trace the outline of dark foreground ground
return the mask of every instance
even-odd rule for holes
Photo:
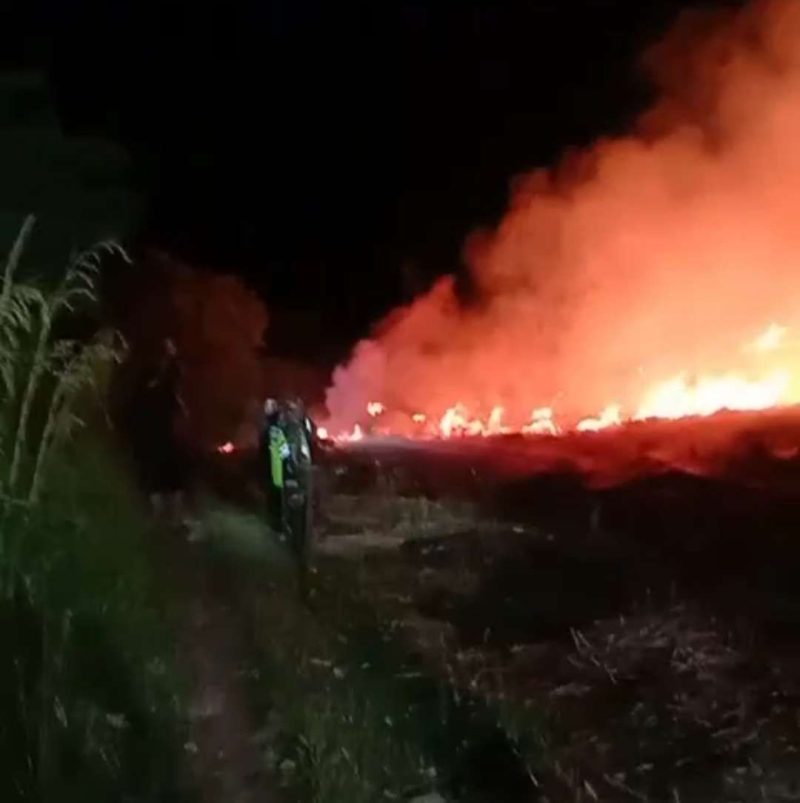
[[[520,446],[509,441],[492,453],[485,444],[463,448],[371,447],[336,454],[328,467],[324,526],[316,564],[314,623],[326,634],[366,617],[396,653],[388,663],[449,691],[444,727],[429,725],[439,742],[439,766],[455,770],[436,787],[445,800],[632,800],[669,801],[800,800],[800,510],[791,427],[780,428],[769,418],[761,431],[750,418],[735,422],[736,440],[708,433],[731,432],[731,419],[714,425],[694,450],[709,475],[652,456],[693,452],[686,430],[666,427],[660,447],[651,429],[634,435],[648,440],[650,470],[610,483],[561,459],[541,471],[492,471]],[[631,444],[603,435],[581,444],[575,454],[636,453]],[[229,498],[242,502],[244,483],[237,479],[227,485]],[[406,799],[390,783],[375,799]],[[248,606],[263,611],[269,604],[264,596]],[[477,720],[462,714],[467,708],[481,713]],[[470,749],[459,752],[457,732]]]

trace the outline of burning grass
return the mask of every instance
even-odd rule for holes
[[[345,476],[352,476],[354,487],[384,473],[394,476],[393,484],[402,495],[457,496],[481,503],[500,484],[533,482],[538,478],[572,477],[577,484],[587,484],[597,489],[612,488],[628,482],[678,473],[740,483],[745,486],[772,487],[776,492],[791,494],[796,484],[800,407],[754,412],[721,412],[707,418],[636,422],[596,432],[570,433],[559,437],[510,435],[487,438],[436,439],[423,442],[405,439],[377,438],[341,445],[334,453],[334,461]]]
[[[510,417],[502,403],[495,404],[485,413],[459,401],[434,415],[417,412],[401,415],[377,401],[366,404],[367,423],[361,421],[350,431],[332,433],[338,443],[357,442],[369,436],[403,435],[407,437],[428,439],[470,437],[490,437],[510,434],[556,436],[571,432],[596,432],[633,422],[703,418],[725,411],[752,412],[788,407],[800,402],[791,368],[794,356],[783,349],[787,329],[772,323],[753,341],[744,345],[743,351],[763,355],[766,363],[759,378],[752,378],[752,371],[705,375],[693,378],[684,373],[651,385],[635,408],[626,410],[617,402],[606,404],[598,414],[561,422],[553,406],[534,406],[528,420]],[[768,358],[771,353],[779,353],[780,357]],[[329,426],[323,432],[329,434]]]

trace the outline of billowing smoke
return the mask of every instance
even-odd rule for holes
[[[747,358],[739,347],[774,321],[790,327],[800,324],[800,1],[766,0],[725,18],[687,15],[644,60],[661,90],[661,98],[625,138],[602,141],[552,170],[538,170],[516,180],[507,213],[495,231],[470,237],[465,252],[476,301],[461,302],[451,278],[444,278],[425,295],[389,316],[335,373],[327,398],[332,426],[348,427],[365,416],[367,402],[379,399],[390,410],[438,415],[455,401],[483,411],[502,403],[510,420],[526,421],[534,407],[553,404],[564,416],[592,414],[611,402],[635,406],[647,384],[685,370],[688,374],[739,369]]]

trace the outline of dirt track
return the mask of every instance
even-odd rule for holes
[[[228,567],[211,554],[207,544],[188,542],[185,532],[175,532],[164,528],[157,531],[157,539],[153,546],[159,564],[168,574],[164,581],[170,585],[177,636],[177,660],[189,683],[189,740],[185,746],[187,782],[200,792],[200,803],[279,803],[285,799],[276,781],[268,773],[259,739],[260,722],[253,709],[247,681],[252,667],[244,619],[235,609],[236,596],[231,589],[232,578]]]

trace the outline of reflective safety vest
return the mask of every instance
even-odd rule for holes
[[[284,432],[282,428],[278,426],[271,426],[269,433],[270,463],[272,482],[275,487],[282,488],[284,484],[284,462],[290,455],[290,448]]]

